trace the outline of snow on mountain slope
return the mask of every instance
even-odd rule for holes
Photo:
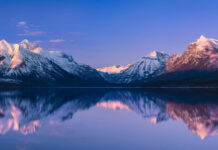
[[[63,80],[70,80],[67,82],[74,84],[72,81],[79,82],[82,80],[90,82],[103,82],[103,79],[96,70],[86,65],[79,64],[75,62],[71,56],[65,54],[60,52],[50,51],[46,51],[32,43],[27,40],[23,40],[20,44],[10,44],[3,39],[0,43],[0,77],[3,79],[16,79],[14,80],[29,82],[38,81],[47,82],[49,83],[58,81],[64,84]]]
[[[129,64],[125,66],[123,65],[118,65],[114,66],[116,65],[107,67],[100,68],[97,68],[97,70],[102,72],[109,73],[120,73],[121,71],[126,69],[129,68],[130,64]]]
[[[203,36],[202,36],[194,42],[190,44],[189,45],[187,49],[183,54],[179,55],[174,55],[166,62],[167,68],[167,72],[183,71],[192,70],[209,71],[218,69],[218,40],[213,39],[209,39]]]
[[[96,81],[98,80],[103,81],[103,79],[97,71],[89,66],[84,64],[80,64],[74,61],[74,60],[72,57],[72,56],[65,54],[59,51],[46,51],[39,47],[34,45],[34,44],[29,42],[28,40],[25,40],[21,42],[21,44],[30,50],[35,53],[37,53],[47,58],[52,61],[58,65],[63,69],[69,73],[73,74],[74,75],[79,76],[86,80],[90,80]]]
[[[109,75],[107,74],[103,74],[104,78],[110,82],[115,83],[120,83],[125,84],[132,83],[140,81],[143,81],[150,77],[157,76],[165,72],[166,68],[165,67],[165,62],[169,59],[169,55],[163,52],[160,52],[154,51],[150,53],[150,55],[144,57],[139,61],[131,65],[126,69],[117,74],[113,74]]]
[[[49,60],[37,54],[33,53],[19,45],[20,44],[10,44],[4,40],[0,41],[0,55],[2,59],[1,58],[0,65],[0,72],[1,78],[8,79],[6,78],[16,79],[21,80],[19,79],[28,78],[45,79],[54,80],[57,78],[62,76],[62,69],[58,66],[54,64]]]

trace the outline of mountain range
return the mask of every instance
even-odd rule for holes
[[[189,44],[187,50],[183,53],[179,55],[175,54],[171,56],[163,52],[154,51],[148,56],[144,57],[139,61],[131,65],[126,69],[123,70],[118,73],[102,73],[104,78],[111,83],[115,83],[121,85],[127,86],[131,86],[148,87],[153,86],[157,87],[164,86],[168,87],[169,86],[218,86],[218,40],[213,39],[209,39],[203,36],[202,36],[194,42]]]
[[[3,86],[102,86],[100,87],[109,86],[177,86],[218,86],[218,40],[213,39],[209,39],[203,36],[202,36],[194,42],[189,44],[187,50],[183,53],[179,55],[175,54],[171,56],[163,52],[154,51],[143,57],[138,61],[132,64],[124,65],[118,65],[100,68],[96,69],[84,64],[77,63],[70,55],[57,51],[50,51],[44,50],[35,44],[25,40],[17,44],[11,44],[4,40],[0,40],[0,85]]]
[[[80,64],[74,61],[74,59],[70,56],[58,51],[47,51],[28,41],[29,40],[24,40],[18,44],[9,44],[7,41],[3,40],[0,43],[0,78],[1,85],[25,85],[29,86],[42,85],[58,85],[81,86],[98,86],[106,84],[105,80],[102,78],[96,69],[92,68],[89,66],[84,64]]]

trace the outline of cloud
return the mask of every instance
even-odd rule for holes
[[[18,21],[16,26],[22,29],[23,31],[23,33],[16,34],[19,36],[37,36],[45,34],[46,33],[41,31],[35,27],[33,26],[35,25],[30,24],[30,25],[25,21]]]
[[[44,42],[40,40],[37,41],[33,41],[33,43],[38,44]]]
[[[27,23],[26,21],[22,21],[18,22],[16,26],[19,27],[24,28],[28,28]]]
[[[71,43],[75,43],[77,41],[73,40],[68,40],[60,39],[56,39],[54,40],[50,40],[47,42],[54,43],[60,43],[64,42]]]
[[[16,34],[19,36],[37,36],[45,34],[45,32],[39,31],[34,31],[24,30],[24,33]]]
[[[66,41],[63,39],[56,39],[54,40],[49,40],[49,42],[54,43],[58,43]]]

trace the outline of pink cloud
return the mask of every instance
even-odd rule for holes
[[[56,39],[54,40],[49,40],[49,42],[54,43],[58,43],[66,41],[63,39]]]
[[[33,29],[33,27],[32,29],[33,25],[27,25],[29,24],[25,21],[22,21],[18,22],[16,26],[23,29],[23,33],[17,34],[19,36],[36,36],[41,35],[46,33],[41,31],[40,31],[37,29]]]
[[[39,31],[33,31],[25,30],[24,33],[16,34],[19,36],[36,36],[45,34],[45,32]]]
[[[28,28],[27,23],[26,21],[22,21],[18,22],[16,26],[18,27],[27,28]]]
[[[39,40],[38,41],[34,41],[32,42],[37,44],[39,43],[42,43],[44,41]]]

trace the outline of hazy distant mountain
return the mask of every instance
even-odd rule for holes
[[[98,71],[106,73],[120,73],[121,71],[126,69],[129,68],[130,64],[129,64],[125,66],[124,65],[120,65],[105,67],[101,68],[97,68]]]
[[[65,85],[78,86],[85,85],[85,86],[94,84],[93,86],[104,84],[105,82],[104,80],[96,70],[88,66],[89,65],[80,64],[74,61],[72,57],[61,52],[55,51],[46,51],[34,44],[29,42],[28,40],[24,40],[18,44],[9,44],[7,41],[3,40],[0,43],[0,83],[5,84],[28,85]]]

